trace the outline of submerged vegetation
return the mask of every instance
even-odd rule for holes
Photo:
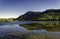
[[[5,35],[4,37],[0,37],[0,39],[60,39],[60,34],[56,32],[50,32],[43,30],[34,30],[30,32],[26,34],[26,33],[18,36],[16,35]]]
[[[33,31],[26,37],[26,39],[60,39],[60,37],[59,38],[60,34],[55,32],[47,32],[47,31],[41,31],[39,32],[39,30]],[[37,32],[38,31],[38,32]]]

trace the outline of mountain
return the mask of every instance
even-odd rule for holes
[[[27,20],[25,21],[34,20],[35,17],[39,16],[41,12],[37,12],[29,11],[23,15],[19,16],[16,20],[20,20],[18,21],[22,20],[21,21]]]
[[[16,20],[21,21],[59,21],[60,19],[60,9],[49,9],[42,12],[39,12],[29,11],[23,15],[22,15],[17,18],[16,19]]]
[[[47,10],[41,13],[41,15],[40,15],[35,19],[38,20],[49,21],[59,21],[60,19],[60,9],[50,9],[48,10]]]

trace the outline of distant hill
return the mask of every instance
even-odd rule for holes
[[[22,15],[17,18],[16,19],[16,20],[21,21],[60,21],[60,9],[48,9],[48,10],[41,12],[28,11],[28,12],[23,15]]]
[[[27,21],[30,20],[34,20],[34,18],[38,16],[38,14],[39,16],[41,12],[37,12],[29,11],[23,15],[19,16],[16,20],[22,21],[27,20]]]

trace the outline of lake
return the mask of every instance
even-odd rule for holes
[[[11,22],[11,23],[4,22],[4,23],[2,22],[0,23],[0,39],[31,39],[32,38],[32,39],[36,39],[33,36],[35,36],[37,39],[45,39],[46,38],[47,39],[48,38],[48,39],[51,39],[52,38],[52,39],[59,39],[60,37],[59,36],[60,36],[60,32],[49,32],[43,29],[40,29],[40,30],[32,30],[32,31],[27,30],[26,28],[19,25],[19,24],[32,24],[32,23],[40,22],[40,21],[20,21],[20,22]],[[42,21],[41,22],[42,22]],[[47,22],[48,22],[48,21]]]

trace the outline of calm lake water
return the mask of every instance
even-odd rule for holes
[[[0,37],[3,37],[7,35],[16,35],[16,36],[21,36],[22,34],[27,34],[27,33],[35,33],[35,34],[41,34],[41,33],[44,33],[45,36],[46,33],[50,33],[49,35],[51,36],[53,34],[53,35],[57,35],[60,36],[60,32],[49,32],[45,30],[33,30],[33,31],[29,31],[29,30],[27,30],[27,29],[21,26],[19,26],[19,24],[31,24],[31,23],[35,23],[36,21],[33,21],[33,22],[31,21],[26,22],[25,20],[24,22],[21,21],[21,22],[12,22],[12,23],[7,23],[8,22],[0,23]],[[51,34],[51,33],[53,33]],[[50,35],[51,34],[51,35]]]

